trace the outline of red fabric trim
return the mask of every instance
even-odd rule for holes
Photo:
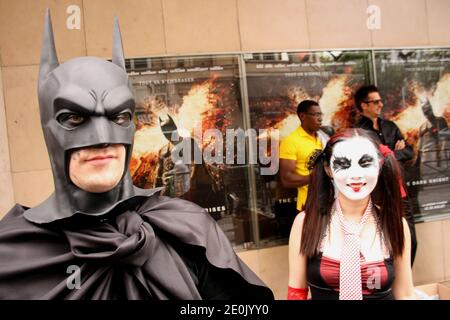
[[[288,291],[287,300],[307,300],[308,292],[308,288],[293,288],[289,286],[288,287]]]

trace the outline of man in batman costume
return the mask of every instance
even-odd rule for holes
[[[237,257],[225,235],[211,217],[200,207],[190,202],[158,195],[159,189],[144,190],[133,186],[128,167],[131,156],[135,126],[132,120],[135,106],[132,90],[126,73],[122,45],[117,22],[115,20],[112,62],[92,57],[75,58],[60,65],[57,58],[49,12],[47,11],[39,75],[38,92],[41,121],[53,171],[55,192],[37,207],[29,208],[16,204],[0,222],[0,299],[230,299],[235,298],[258,299],[273,299],[273,294],[249,268]]]

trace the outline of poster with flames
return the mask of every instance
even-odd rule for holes
[[[370,51],[318,51],[316,52],[279,53],[266,53],[247,55],[245,64],[247,79],[248,97],[251,127],[257,129],[267,129],[278,130],[279,136],[279,141],[295,130],[300,124],[296,111],[298,103],[306,99],[312,99],[319,103],[324,114],[323,125],[328,132],[350,126],[355,116],[352,97],[354,91],[358,87],[371,79],[371,56]],[[296,207],[296,197],[297,193],[295,189],[283,189],[278,180],[278,174],[259,176],[264,181],[262,190],[258,190],[259,201],[264,202],[268,201],[278,226],[277,232],[281,239],[288,237],[293,220],[297,212]],[[262,238],[274,236],[269,227],[264,228],[261,221],[260,226],[260,234]]]
[[[142,188],[164,187],[163,195],[177,197],[189,200],[203,207],[215,219],[234,245],[252,241],[252,233],[250,229],[250,212],[248,201],[249,179],[245,165],[238,165],[232,161],[224,161],[229,150],[224,149],[225,144],[226,130],[243,128],[240,76],[238,56],[230,56],[186,57],[137,59],[128,61],[129,76],[136,94],[136,131],[130,169],[134,184]],[[246,217],[247,225],[236,223],[237,217]],[[180,156],[180,161],[175,160],[174,153]]]
[[[375,59],[377,83],[382,95],[384,106],[382,112],[383,117],[395,122],[402,132],[414,151],[414,158],[404,164],[405,178],[409,195],[412,200],[416,221],[424,221],[436,219],[450,214],[450,169],[449,165],[450,153],[450,49],[408,49],[404,50],[385,50],[375,51]]]
[[[450,192],[449,169],[450,79],[450,50],[365,50],[268,53],[162,58],[147,58],[128,60],[127,67],[136,95],[136,131],[134,149],[130,167],[134,183],[141,188],[165,187],[164,194],[188,199],[204,207],[219,224],[233,244],[251,247],[255,242],[286,243],[296,211],[296,190],[282,189],[276,172],[269,174],[262,172],[278,158],[276,145],[300,124],[295,110],[300,100],[311,99],[318,101],[324,114],[323,125],[329,131],[352,126],[357,115],[352,96],[360,85],[375,82],[379,86],[384,104],[382,116],[395,122],[414,149],[414,158],[405,164],[405,181],[412,199],[417,221],[430,219],[450,213],[449,196]],[[233,139],[228,141],[227,130],[245,130],[245,161],[238,161],[239,142]],[[263,151],[272,160],[265,163],[259,153],[257,163],[249,162],[251,143],[256,147],[264,146]],[[181,145],[183,163],[179,163],[171,155]]]

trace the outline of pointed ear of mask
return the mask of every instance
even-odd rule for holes
[[[125,67],[125,63],[124,54],[121,36],[118,19],[115,15],[114,20],[113,42],[112,47],[112,62],[120,67],[124,70],[126,70]]]
[[[43,42],[41,54],[39,76],[39,84],[43,81],[49,73],[59,66],[59,62],[57,57],[52,26],[51,18],[49,9],[47,9],[45,15],[44,29],[43,38]]]
[[[171,116],[169,115],[171,114],[167,114],[167,117],[168,115],[170,125],[171,125],[176,129],[177,127],[175,122]]]

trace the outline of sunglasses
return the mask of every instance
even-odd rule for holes
[[[363,101],[368,104],[370,103],[377,104],[377,105],[382,103],[382,99],[377,99],[379,100],[371,100]]]

